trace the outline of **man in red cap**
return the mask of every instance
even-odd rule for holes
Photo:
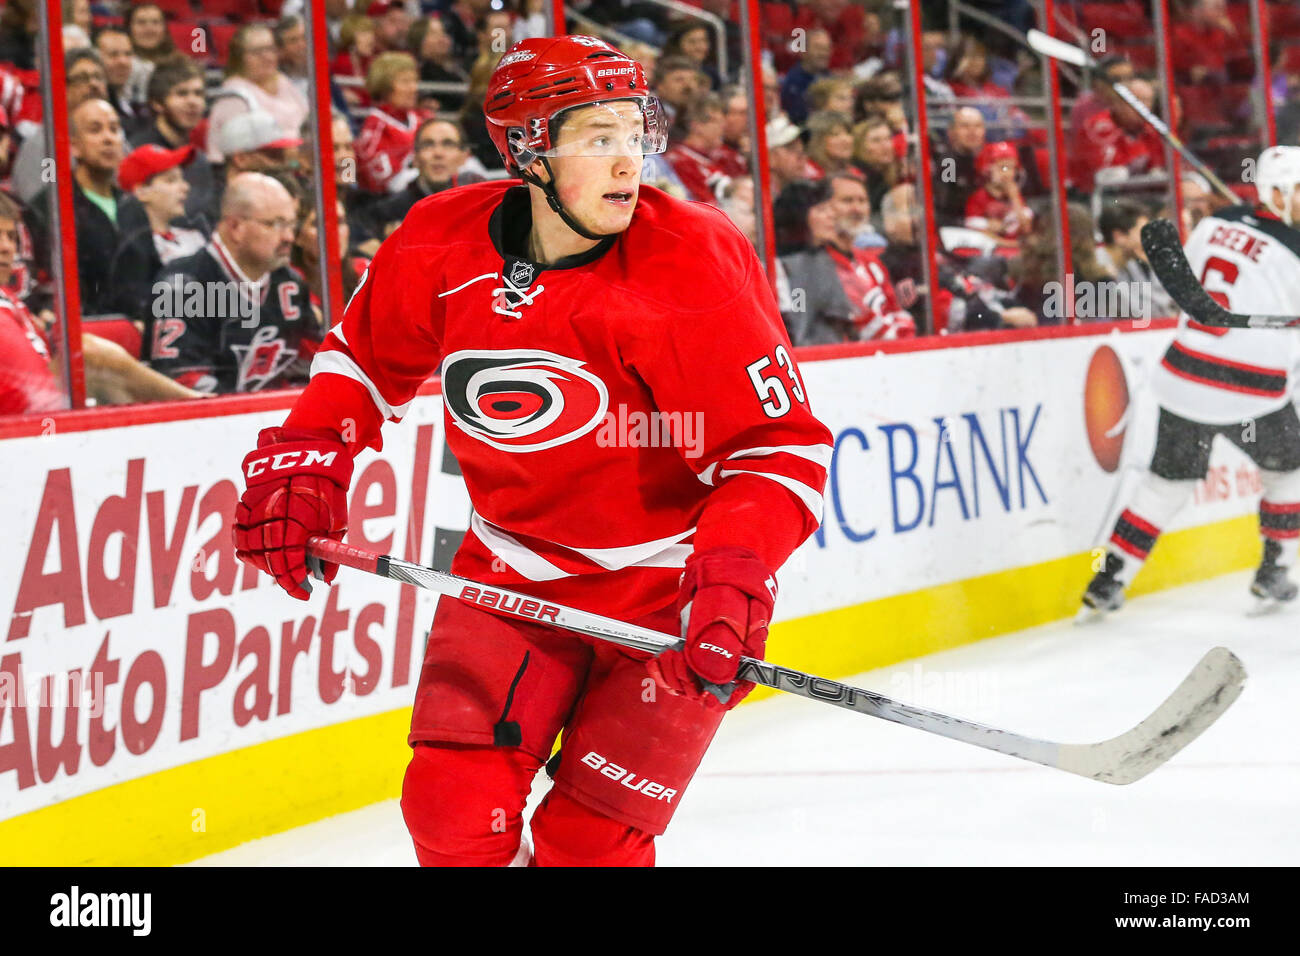
[[[313,363],[311,381],[282,427],[263,430],[243,469],[247,483],[234,528],[237,554],[299,600],[309,598],[304,546],[313,534],[343,538],[354,455],[381,445],[381,425],[404,416],[420,385],[440,368],[448,445],[460,465],[475,511],[451,570],[459,575],[648,626],[684,639],[683,650],[654,658],[451,600],[441,602],[429,637],[409,735],[413,749],[401,805],[421,864],[504,865],[530,860],[522,815],[535,773],[546,762],[555,783],[531,819],[536,865],[647,865],[725,712],[753,687],[735,680],[741,655],[762,656],[776,595],[776,571],[819,523],[833,436],[813,415],[772,292],[752,246],[718,208],[678,200],[640,182],[643,157],[666,148],[666,121],[638,63],[595,37],[563,36],[523,40],[502,57],[487,87],[484,112],[493,142],[516,181],[501,180],[450,189],[420,201],[383,245]],[[652,441],[634,422],[659,422]],[[563,755],[547,760],[562,729]]]
[[[201,251],[208,238],[203,232],[175,224],[183,216],[190,187],[182,168],[193,161],[197,151],[192,144],[171,151],[149,143],[132,151],[122,162],[117,175],[118,185],[140,202],[148,219],[148,226],[123,234],[109,271],[114,278],[116,310],[142,322],[146,321],[150,306],[152,282],[163,266]]]

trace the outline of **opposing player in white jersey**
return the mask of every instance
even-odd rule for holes
[[[1286,574],[1295,562],[1300,530],[1300,421],[1296,406],[1297,372],[1300,368],[1300,336],[1289,330],[1228,329],[1205,326],[1187,318],[1154,373],[1152,382],[1159,408],[1156,445],[1150,467],[1114,527],[1103,568],[1092,579],[1083,598],[1084,605],[1099,611],[1116,610],[1123,602],[1124,590],[1147,558],[1161,532],[1192,495],[1195,483],[1207,475],[1213,438],[1219,434],[1236,445],[1260,467],[1264,492],[1258,511],[1263,555],[1250,590],[1256,597],[1269,602],[1294,600],[1298,589]],[[1300,314],[1300,148],[1285,146],[1266,149],[1258,159],[1256,181],[1258,204],[1229,207],[1203,219],[1188,238],[1184,254],[1204,286],[1219,303],[1235,312]]]

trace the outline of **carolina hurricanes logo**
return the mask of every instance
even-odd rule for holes
[[[606,385],[574,359],[541,350],[517,349],[513,350],[468,350],[455,352],[445,359],[441,376],[445,404],[455,424],[472,437],[501,450],[527,452],[549,448],[575,440],[593,429],[603,418],[609,405]]]

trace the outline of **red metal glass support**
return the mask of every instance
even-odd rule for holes
[[[81,339],[81,311],[76,234],[73,205],[73,174],[71,161],[64,60],[62,8],[60,0],[47,0],[42,6],[41,25],[46,42],[38,52],[44,77],[44,110],[47,141],[53,146],[55,199],[51,222],[51,237],[58,237],[58,247],[51,247],[51,266],[56,299],[63,326],[67,381],[72,408],[85,408],[85,377]]]
[[[307,4],[310,13],[304,18],[307,36],[309,67],[315,98],[315,121],[313,133],[318,161],[315,196],[322,281],[322,311],[327,326],[331,327],[341,321],[345,304],[342,289],[340,264],[348,251],[339,246],[338,194],[336,186],[332,120],[333,112],[330,84],[328,44],[328,29],[323,2]]]
[[[1044,57],[1047,68],[1045,76],[1049,103],[1050,135],[1049,146],[1054,174],[1051,188],[1059,219],[1058,267],[1066,288],[1073,288],[1073,282],[1068,278],[1073,273],[1072,248],[1068,203],[1065,186],[1067,179],[1065,140],[1062,127],[1062,114],[1058,65],[1052,57]],[[1044,0],[1044,13],[1046,32],[1053,37],[1056,33],[1054,0]],[[1065,324],[1073,324],[1076,320],[1072,296],[1067,296]]]
[[[942,323],[936,311],[938,273],[936,252],[938,237],[931,197],[931,178],[932,174],[927,107],[924,83],[924,60],[921,41],[922,27],[920,3],[909,3],[912,97],[916,121],[918,174],[916,188],[916,197],[921,213],[922,225],[920,241],[923,254],[922,261],[925,272],[923,279],[927,293],[928,333],[935,334],[946,331],[947,319],[944,315]]]
[[[1277,145],[1276,123],[1272,102],[1272,67],[1270,55],[1270,42],[1268,10],[1265,0],[1251,0],[1252,45],[1257,65],[1258,74],[1262,83],[1262,94],[1259,100],[1259,108],[1262,113],[1260,128],[1263,135],[1265,147]]]
[[[776,278],[773,208],[770,193],[771,183],[766,135],[766,107],[763,88],[759,5],[757,0],[744,0],[740,4],[741,29],[745,44],[745,68],[749,76],[752,92],[748,98],[748,120],[756,180],[754,200],[757,246],[770,282],[775,288]]]
[[[1178,133],[1178,124],[1174,108],[1176,92],[1174,71],[1169,33],[1172,22],[1169,14],[1168,0],[1154,0],[1153,9],[1155,20],[1154,26],[1158,40],[1157,48],[1158,68],[1163,79],[1161,86],[1161,101],[1166,121],[1173,132]],[[1171,175],[1172,197],[1174,201],[1175,217],[1182,239],[1187,240],[1183,228],[1182,169],[1181,159],[1167,142],[1165,148],[1166,163]]]

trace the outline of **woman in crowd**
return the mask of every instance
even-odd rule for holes
[[[874,115],[853,128],[853,161],[865,177],[874,218],[885,193],[903,180],[902,165],[897,153],[894,133],[887,119],[879,115]]]
[[[850,119],[847,114],[826,110],[810,114],[807,124],[807,154],[817,173],[816,178],[822,178],[834,173],[846,172],[865,179],[863,172],[854,165],[855,140]]]
[[[416,57],[419,65],[419,79],[424,82],[469,84],[469,75],[454,56],[452,39],[440,17],[435,16],[420,19],[414,22],[408,34],[408,47]],[[420,106],[433,111],[457,112],[464,107],[465,95],[456,93],[437,92],[421,98]]]
[[[336,77],[345,77],[363,81],[376,54],[377,44],[376,28],[372,19],[363,13],[351,13],[341,21],[339,37],[339,51],[331,64],[331,74]],[[362,86],[348,85],[343,87],[345,97],[350,107],[363,108],[369,106],[369,99]]]
[[[310,201],[299,204],[298,228],[291,254],[291,265],[298,272],[311,293],[310,300],[324,331],[325,325],[321,310],[323,306],[323,286],[327,276],[320,267],[319,236],[315,203]],[[369,264],[369,259],[355,254],[355,250],[350,249],[350,232],[345,209],[340,199],[337,206],[339,251],[342,258],[341,266],[342,294],[344,303],[350,298]]]
[[[239,113],[257,110],[265,111],[274,117],[279,128],[288,137],[294,135],[310,112],[307,100],[289,78],[278,67],[278,54],[271,29],[265,25],[256,23],[243,26],[232,36],[224,83],[214,92],[210,119],[207,153],[213,163],[223,162],[224,158],[216,146],[218,132],[227,120]]]
[[[415,59],[409,53],[392,51],[379,55],[371,65],[366,81],[366,88],[373,105],[366,116],[355,146],[358,163],[358,184],[362,189],[375,194],[399,191],[415,174],[411,163],[416,129],[430,113],[417,108],[419,78]]]
[[[677,27],[670,33],[663,52],[664,57],[683,57],[695,64],[698,69],[708,77],[711,88],[715,90],[720,87],[721,81],[712,51],[712,39],[711,30],[702,22],[691,20]]]

